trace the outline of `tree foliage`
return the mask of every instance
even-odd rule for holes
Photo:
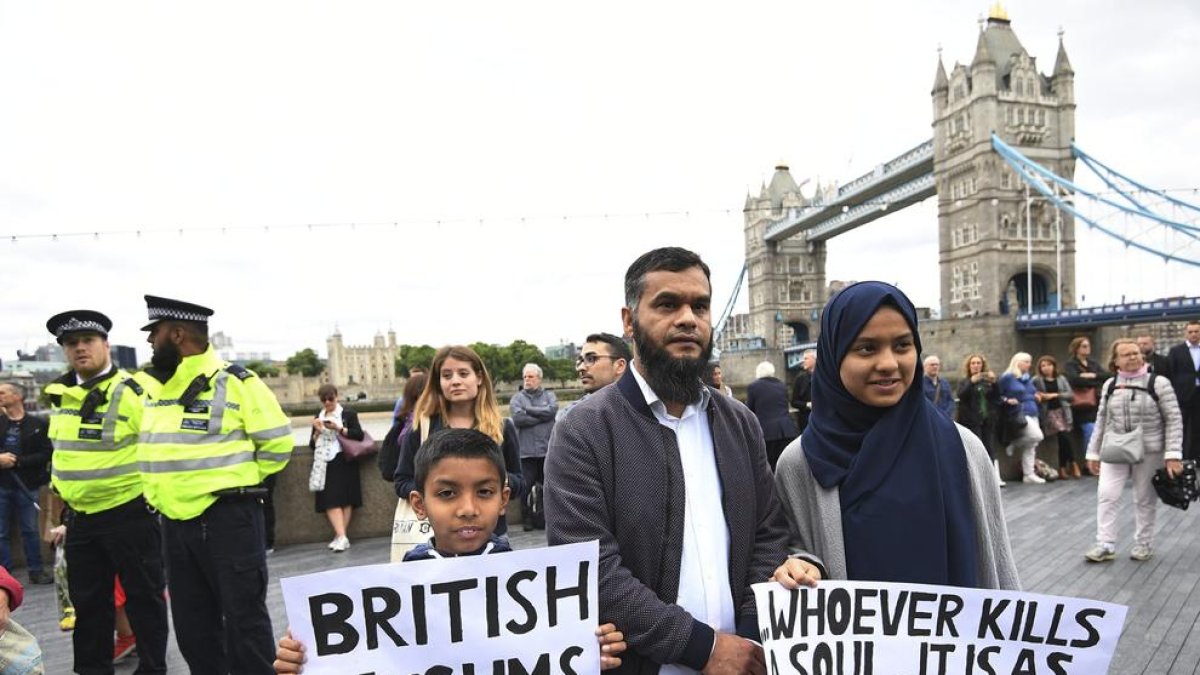
[[[417,366],[424,367],[428,372],[437,350],[429,345],[414,346],[410,345],[400,345],[399,350],[399,355],[396,360],[395,369],[395,374],[402,377],[407,378],[412,367]]]
[[[306,377],[313,377],[319,375],[325,367],[325,362],[319,358],[314,350],[310,348],[305,348],[287,359],[286,364],[286,369],[289,374],[300,374]]]
[[[535,363],[543,369],[544,381],[562,381],[573,380],[576,376],[574,364],[570,359],[562,359],[550,360],[538,347],[523,340],[517,340],[506,346],[477,342],[469,345],[482,359],[494,381],[516,381],[522,377],[522,369],[526,363]],[[406,377],[410,366],[419,365],[429,368],[436,353],[435,349],[427,345],[415,346],[402,344],[399,348],[400,354],[396,361],[396,374]]]
[[[245,366],[246,368],[261,376],[267,376],[274,377],[280,374],[279,368],[268,363],[258,360],[248,362]]]

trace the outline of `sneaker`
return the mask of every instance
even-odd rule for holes
[[[332,550],[336,550],[336,548],[339,544],[341,537],[335,536],[327,546],[328,549]]]
[[[1022,478],[1023,483],[1032,484],[1042,484],[1046,483],[1046,480],[1039,476],[1035,474],[1026,475]]]
[[[275,551],[274,547],[270,547],[265,549],[265,554],[268,558],[269,557],[273,555]]]
[[[338,537],[331,548],[332,551],[340,553],[346,551],[350,546],[350,540],[346,537]]]
[[[73,610],[67,610],[63,616],[59,623],[60,630],[66,632],[72,631],[75,628],[76,618]]]
[[[31,584],[40,585],[54,584],[54,576],[46,571],[29,572],[29,579]]]
[[[114,643],[113,654],[113,663],[120,661],[132,653],[136,647],[136,635],[130,634],[125,636],[118,635]]]
[[[1144,561],[1148,560],[1153,556],[1153,552],[1150,546],[1138,544],[1131,549],[1130,558],[1137,561]]]
[[[1115,550],[1112,546],[1100,543],[1097,543],[1085,553],[1085,558],[1092,562],[1100,562],[1111,561],[1115,559]]]

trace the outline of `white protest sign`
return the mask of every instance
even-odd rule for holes
[[[590,542],[488,555],[346,568],[280,580],[291,634],[306,647],[305,675],[375,673],[379,675],[505,675],[509,674],[568,675],[599,672],[597,567],[598,543]]]
[[[1091,600],[1006,591],[912,584],[869,582],[823,581],[816,587],[790,591],[773,582],[753,585],[769,674],[829,675],[1101,675],[1106,672],[1119,638],[1127,610],[1125,606]]]

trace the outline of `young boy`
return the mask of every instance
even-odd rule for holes
[[[502,452],[493,439],[481,432],[470,429],[446,429],[432,434],[418,450],[414,464],[414,479],[420,489],[410,492],[409,501],[418,516],[429,519],[433,532],[431,542],[416,547],[405,555],[404,562],[471,555],[482,555],[512,551],[507,542],[493,535],[498,520],[505,515],[511,492],[505,484],[506,472]],[[622,660],[617,656],[627,648],[622,635],[612,623],[600,626],[596,632],[601,648],[601,670],[608,670],[620,666]],[[291,638],[290,632],[278,641],[277,658],[273,665],[276,673],[300,673],[305,658],[303,645]]]

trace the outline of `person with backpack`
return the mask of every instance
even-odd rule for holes
[[[1117,375],[1102,386],[1094,431],[1085,456],[1091,471],[1099,476],[1097,495],[1097,541],[1084,555],[1090,562],[1105,562],[1115,559],[1118,507],[1126,480],[1132,478],[1135,512],[1135,543],[1130,552],[1130,558],[1137,561],[1149,560],[1153,556],[1152,541],[1158,499],[1152,483],[1154,473],[1165,465],[1169,474],[1176,476],[1182,473],[1182,419],[1174,391],[1168,378],[1149,372],[1135,339],[1122,338],[1113,342],[1109,367]]]

